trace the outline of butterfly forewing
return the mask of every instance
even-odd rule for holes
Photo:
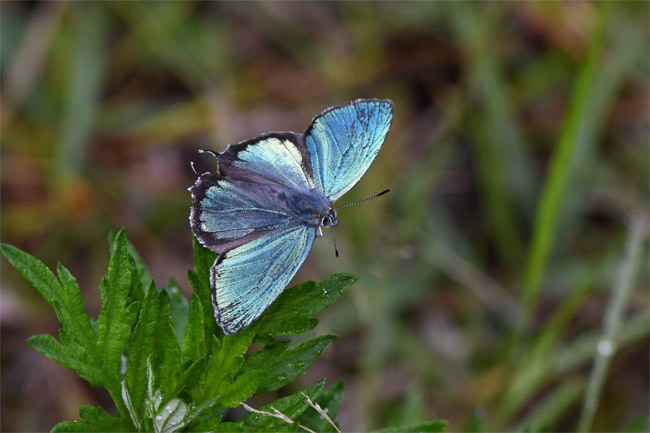
[[[219,155],[219,169],[222,175],[228,177],[244,177],[251,180],[259,180],[259,178],[278,183],[294,189],[310,190],[314,188],[308,152],[302,143],[302,137],[294,133],[286,132],[284,133],[268,133],[256,138],[229,147],[226,151]]]
[[[393,115],[393,103],[387,100],[360,100],[342,106],[327,110],[316,117],[305,133],[305,144],[311,156],[314,180],[317,186],[333,202],[337,200],[354,186],[368,169],[378,153],[391,126]]]

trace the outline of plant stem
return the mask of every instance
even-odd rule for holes
[[[593,106],[592,98],[596,77],[598,60],[602,49],[609,8],[605,5],[592,41],[588,57],[580,72],[572,95],[567,118],[557,145],[554,151],[548,174],[544,184],[535,218],[532,240],[526,264],[521,301],[522,308],[515,334],[515,344],[528,327],[535,314],[547,266],[554,244],[560,213],[563,208],[567,187],[572,174],[575,170],[575,162],[578,149],[587,146],[582,142],[587,135],[585,130],[596,126],[587,122]]]
[[[616,345],[624,309],[630,296],[635,275],[638,268],[642,241],[646,238],[647,220],[647,214],[641,213],[632,216],[630,233],[618,269],[618,274],[614,283],[612,299],[607,308],[602,336],[597,345],[593,369],[591,374],[577,431],[589,431],[598,403],[601,390],[610,361],[616,351]]]

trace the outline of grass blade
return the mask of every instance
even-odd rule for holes
[[[619,334],[623,312],[631,293],[634,277],[638,268],[641,249],[641,244],[646,237],[647,225],[647,216],[641,213],[634,216],[632,220],[630,233],[613,290],[613,299],[607,308],[602,338],[598,343],[595,361],[584,402],[583,408],[578,427],[578,431],[589,431],[597,407],[600,394],[609,364],[616,350],[616,345]]]
[[[569,179],[573,169],[577,149],[586,147],[582,142],[585,138],[585,128],[590,112],[599,55],[602,48],[608,13],[603,11],[587,60],[580,73],[570,102],[567,120],[552,158],[549,173],[544,185],[534,224],[533,237],[525,269],[522,297],[522,308],[517,329],[518,336],[524,330],[535,311],[549,256],[552,249],[559,215],[563,205]],[[598,127],[592,123],[591,127]]]
[[[95,120],[95,113],[97,104],[104,81],[105,65],[105,57],[101,54],[104,49],[107,27],[106,16],[103,12],[101,4],[87,4],[85,8],[75,8],[73,13],[78,14],[73,31],[75,42],[74,53],[70,61],[70,78],[68,85],[66,108],[62,121],[62,128],[56,168],[59,181],[72,178],[80,173],[86,156],[89,143],[89,139]]]

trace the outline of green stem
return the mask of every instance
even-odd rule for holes
[[[632,291],[632,284],[640,261],[641,245],[646,236],[647,222],[647,215],[640,213],[633,216],[630,233],[620,264],[617,277],[613,289],[612,300],[607,309],[602,337],[598,343],[593,367],[577,431],[589,431],[592,423],[605,377],[610,361],[615,353],[623,312]]]
[[[585,147],[580,143],[585,139],[585,130],[587,126],[597,68],[598,59],[602,48],[609,7],[605,6],[590,51],[588,59],[581,71],[569,106],[569,113],[559,141],[553,155],[548,176],[545,182],[535,220],[532,241],[526,265],[522,297],[522,307],[516,331],[515,341],[523,334],[535,312],[548,260],[553,246],[556,229],[566,193],[568,183],[575,164],[577,149]]]
[[[116,406],[117,410],[119,414],[122,419],[132,423],[131,417],[129,412],[123,400],[121,392],[121,388],[118,380],[117,387],[112,383],[110,384],[106,384],[106,388],[109,392],[110,395]]]

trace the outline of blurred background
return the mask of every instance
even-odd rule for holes
[[[320,110],[360,97],[392,98],[396,119],[383,149],[361,182],[339,202],[343,204],[392,188],[391,195],[340,212],[337,233],[342,258],[336,261],[330,237],[319,238],[294,283],[348,271],[361,279],[324,314],[316,331],[341,334],[312,369],[286,392],[296,392],[326,375],[329,383],[345,379],[345,395],[338,421],[346,432],[437,418],[448,419],[450,431],[599,431],[646,430],[649,403],[648,269],[649,9],[647,2],[254,2],[0,2],[2,240],[27,251],[53,267],[60,261],[78,278],[90,315],[99,314],[99,282],[108,267],[108,232],[124,226],[161,288],[173,276],[190,296],[185,274],[192,264],[192,239],[188,221],[193,160],[203,171],[215,164],[197,149],[223,150],[225,146],[270,130],[303,131]],[[82,404],[111,406],[109,396],[28,347],[25,341],[32,334],[55,333],[59,325],[50,307],[2,258],[1,336],[2,340],[2,431],[43,431],[60,421],[75,419]],[[591,376],[594,361],[609,363],[602,375]],[[596,398],[595,410],[583,411],[584,401]]]

